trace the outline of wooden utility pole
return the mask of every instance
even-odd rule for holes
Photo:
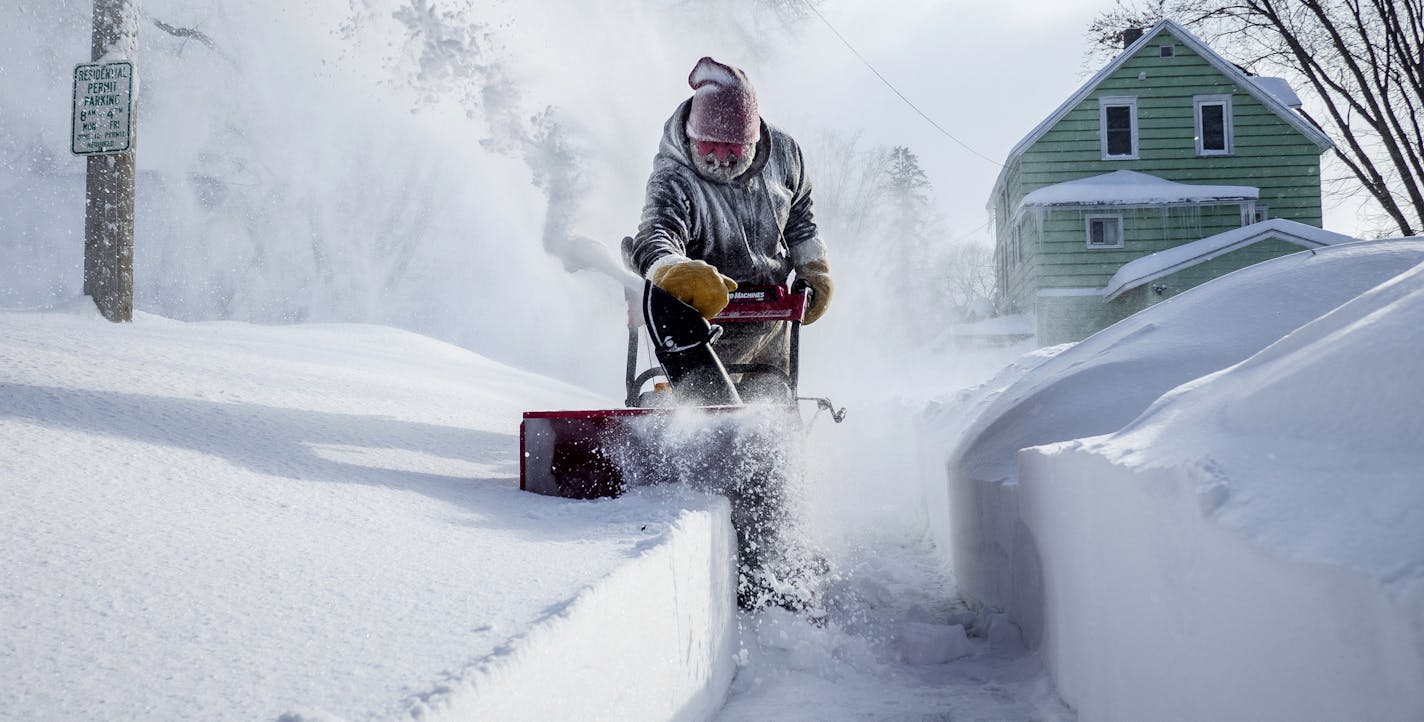
[[[98,151],[87,156],[84,273],[83,293],[92,297],[103,316],[113,322],[132,321],[133,308],[134,157],[132,127],[121,145],[122,152]],[[137,50],[138,11],[137,0],[94,0],[91,59],[96,63],[126,60],[131,74]],[[130,90],[136,90],[136,78],[131,76],[128,80]],[[76,73],[76,96],[81,91]],[[133,122],[130,114],[125,124]]]

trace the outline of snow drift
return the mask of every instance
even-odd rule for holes
[[[735,549],[725,501],[713,497],[643,494],[599,502],[572,502],[517,491],[517,428],[523,408],[607,404],[604,399],[427,338],[386,328],[348,325],[263,327],[231,322],[188,324],[142,314],[131,324],[109,324],[82,298],[70,313],[0,312],[0,578],[0,719],[381,719],[402,717],[699,719],[716,711],[732,678],[736,634],[731,575]]]
[[[1424,710],[1424,551],[1424,423],[1419,420],[1424,331],[1424,242],[1391,241],[1352,244],[1289,256],[1237,272],[1145,311],[1035,365],[986,404],[949,467],[961,588],[982,604],[1009,609],[1042,652],[1064,698],[1086,719],[1419,719]]]
[[[963,595],[991,607],[1010,607],[1013,594],[1012,549],[1018,449],[1118,431],[1170,389],[1243,360],[1292,331],[1424,260],[1424,243],[1406,240],[1347,244],[1298,253],[1244,269],[1212,282],[1209,290],[1187,292],[1137,314],[1073,346],[1044,349],[1024,357],[982,387],[978,394],[940,412],[969,418],[947,465],[951,518],[944,523],[952,533],[955,571]]]

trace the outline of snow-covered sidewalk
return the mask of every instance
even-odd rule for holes
[[[522,409],[607,404],[605,400],[419,336],[381,327],[327,326],[262,327],[233,323],[186,324],[149,316],[118,326],[98,319],[84,300],[71,312],[0,312],[0,579],[0,719],[381,719],[406,716],[499,718],[704,717],[718,706],[732,675],[734,644],[728,563],[733,543],[724,500],[693,495],[641,494],[604,502],[571,502],[517,491],[517,430]],[[643,684],[625,684],[633,668]]]

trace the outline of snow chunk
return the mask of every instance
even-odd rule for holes
[[[896,641],[900,657],[905,663],[913,665],[928,665],[941,664],[969,655],[973,651],[963,625],[947,625],[908,621],[901,624]]]

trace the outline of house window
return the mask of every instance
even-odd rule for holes
[[[1086,245],[1090,248],[1123,248],[1123,224],[1121,215],[1087,215],[1086,220]]]
[[[1159,46],[1159,55],[1163,58],[1172,58],[1175,54],[1175,46],[1170,44],[1167,44]]]
[[[1231,97],[1227,95],[1208,95],[1194,97],[1196,133],[1196,151],[1199,156],[1228,155],[1232,153],[1233,138]]]
[[[1138,140],[1137,101],[1136,97],[1105,97],[1100,100],[1100,138],[1103,159],[1138,159]]]

